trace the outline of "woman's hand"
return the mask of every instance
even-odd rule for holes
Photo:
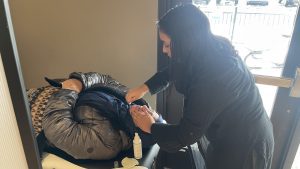
[[[151,133],[151,127],[154,122],[155,124],[155,121],[151,114],[152,113],[148,111],[149,109],[145,106],[132,106],[130,109],[130,113],[135,124],[138,127],[145,132],[150,133]]]
[[[143,97],[149,90],[148,86],[144,84],[140,86],[129,90],[128,91],[125,97],[127,102],[130,104],[130,103],[134,102],[134,101],[139,99]]]
[[[65,89],[73,90],[77,92],[78,93],[80,93],[82,89],[82,85],[81,81],[80,81],[76,79],[69,79],[62,82],[62,88]]]

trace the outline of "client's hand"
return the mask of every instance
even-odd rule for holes
[[[133,105],[132,105],[130,109],[130,113],[132,111],[141,111],[146,112],[151,115],[154,119],[156,122],[159,118],[159,116],[157,112],[150,107],[149,109],[148,107],[144,105],[145,106]]]
[[[150,107],[149,109],[148,107],[144,105],[144,106],[141,107],[142,111],[149,113],[154,119],[156,122],[158,120],[159,116],[157,112]]]
[[[82,89],[82,85],[81,81],[80,81],[76,79],[69,79],[62,82],[62,88],[65,89],[73,90],[77,92],[78,93],[80,93]]]
[[[153,117],[152,117],[150,112],[149,112],[144,108],[140,106],[132,106],[130,109],[130,113],[135,124],[138,127],[145,132],[150,133],[151,133],[151,127],[154,122],[155,124],[155,121]]]
[[[141,85],[141,86],[128,90],[128,91],[125,97],[127,102],[130,103],[131,103],[143,97],[149,90],[148,86],[144,84]]]

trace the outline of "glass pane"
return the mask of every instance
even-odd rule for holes
[[[219,35],[226,37],[230,40],[241,57],[247,65],[253,74],[273,76],[280,77],[284,66],[285,60],[287,54],[297,12],[298,8],[298,2],[291,0],[239,0],[194,0],[194,4],[198,5],[201,10],[207,15],[210,21],[213,33]],[[276,95],[277,87],[274,87],[262,85],[257,85],[261,93],[264,104],[269,116],[271,115],[274,100]]]
[[[300,149],[299,148],[300,146],[298,146],[298,148],[297,153],[295,158],[291,169],[300,169]]]
[[[257,84],[257,86],[260,92],[263,102],[264,106],[269,117],[271,116],[272,111],[278,87],[274,86],[263,85]],[[267,99],[268,98],[270,99]]]

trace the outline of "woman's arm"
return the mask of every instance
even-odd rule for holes
[[[168,87],[169,83],[169,67],[167,67],[162,70],[163,71],[158,72],[154,75],[148,80],[145,83],[149,89],[149,90],[151,94],[155,94],[163,90],[167,87]]]
[[[235,101],[238,98],[239,94],[235,92],[230,88],[225,87],[221,82],[215,81],[212,83],[206,84],[199,81],[191,86],[185,100],[183,112],[183,116],[181,120],[178,124],[160,124],[156,123],[152,124],[150,130],[153,137],[160,147],[166,151],[173,152],[178,150],[183,147],[194,143],[202,137],[206,133],[208,129],[215,119],[227,109],[229,105],[234,105]]]
[[[127,102],[130,103],[134,102],[134,101],[139,99],[143,97],[146,93],[150,92],[152,94],[159,92],[164,89],[169,85],[169,70],[170,69],[166,68],[165,69],[159,72],[158,72],[154,75],[148,80],[143,84],[137,87],[133,88],[129,90],[128,91],[125,97]]]

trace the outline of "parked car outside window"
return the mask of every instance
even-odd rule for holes
[[[247,1],[247,5],[252,5],[263,6],[267,6],[269,4],[268,0],[247,0],[246,3]]]

